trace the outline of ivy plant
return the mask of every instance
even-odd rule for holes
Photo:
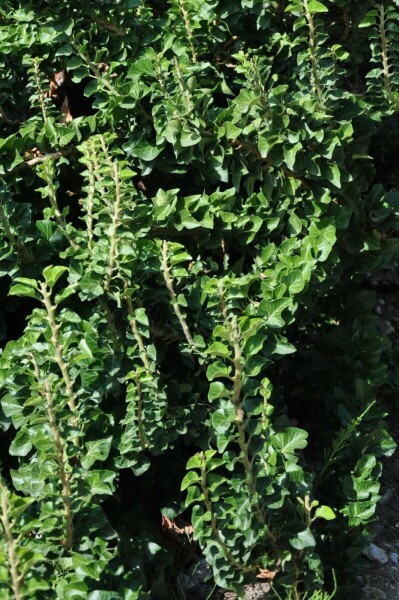
[[[0,107],[2,160],[0,174],[0,338],[0,437],[0,587],[2,598],[161,600],[176,596],[184,558],[161,527],[165,520],[184,519],[193,530],[191,545],[211,566],[216,584],[244,596],[244,586],[268,577],[273,597],[294,599],[342,597],[366,544],[379,495],[382,457],[392,455],[395,445],[386,428],[379,392],[397,388],[397,355],[379,329],[374,294],[367,284],[371,273],[392,267],[398,255],[399,182],[397,177],[399,89],[397,28],[398,1],[300,0],[171,0],[65,1],[5,2],[0,6]]]

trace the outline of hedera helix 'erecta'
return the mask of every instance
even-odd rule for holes
[[[363,287],[367,276],[394,263],[398,249],[399,183],[394,165],[399,148],[391,131],[398,128],[397,0],[354,2],[347,0],[297,0],[273,3],[262,0],[122,0],[118,2],[60,2],[55,9],[45,0],[24,6],[5,1],[0,8],[0,106],[2,162],[0,195],[1,357],[0,593],[6,598],[163,599],[179,593],[182,551],[174,551],[161,530],[161,520],[183,516],[190,524],[218,584],[243,594],[243,586],[266,576],[279,598],[332,597],[335,571],[341,593],[352,574],[378,499],[381,457],[394,451],[378,401],[378,389],[397,388],[397,359],[372,312],[376,293]],[[49,94],[49,79],[66,70],[71,81],[60,113]],[[67,98],[83,86],[87,98]]]

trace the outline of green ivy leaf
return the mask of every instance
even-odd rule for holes
[[[297,550],[302,550],[306,548],[313,547],[316,545],[315,539],[310,529],[308,528],[298,533],[295,537],[289,539],[291,546]]]
[[[323,506],[318,507],[315,512],[315,517],[317,518],[321,518],[327,520],[332,520],[336,518],[336,516],[333,510],[329,507],[325,505],[321,505]]]
[[[290,460],[294,458],[297,450],[305,448],[307,444],[308,433],[300,428],[290,427],[282,431],[274,434],[271,438],[271,442],[276,449],[283,454],[286,459]]]
[[[9,448],[9,453],[13,456],[19,456],[24,457],[29,453],[32,448],[32,443],[30,439],[29,433],[24,429],[18,431]]]
[[[9,292],[9,295],[22,296],[30,297],[35,299],[39,297],[38,294],[38,285],[37,280],[20,277],[13,280],[17,282],[16,285],[12,286]]]
[[[183,491],[192,485],[201,481],[201,476],[194,471],[189,471],[185,476],[181,484],[181,491]]]
[[[212,425],[216,432],[222,434],[226,433],[230,428],[236,417],[234,407],[226,405],[226,406],[215,411],[215,412],[212,416]]]
[[[327,12],[328,12],[328,8],[323,4],[317,0],[309,0],[308,4],[309,8],[309,12],[312,14]]]
[[[61,276],[68,271],[68,268],[64,266],[48,266],[43,270],[43,274],[46,283],[51,291],[54,286]]]
[[[109,454],[111,447],[113,438],[110,435],[109,437],[89,442],[86,442],[85,446],[86,450],[86,454],[81,461],[82,465],[85,469],[89,469],[97,460],[102,461],[106,460]]]
[[[226,358],[230,356],[231,354],[231,349],[227,346],[224,344],[220,342],[213,342],[209,347],[206,352],[211,356],[216,357],[221,357]]]

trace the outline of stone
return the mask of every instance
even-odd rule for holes
[[[245,586],[245,600],[263,600],[270,590],[270,584],[266,583],[256,583],[249,585]]]
[[[389,555],[389,559],[392,564],[397,566],[399,563],[399,554],[395,552],[391,552]]]
[[[356,586],[363,587],[361,588],[365,587],[367,582],[365,577],[361,575],[357,575],[355,578],[355,582]]]
[[[188,590],[188,591],[205,584],[212,578],[212,570],[210,566],[205,559],[202,558],[195,561],[190,567],[187,572],[180,575],[180,581],[183,589]]]
[[[396,459],[392,459],[390,462],[390,467],[389,474],[390,472],[390,477],[396,481],[399,481],[399,461]]]
[[[379,522],[375,522],[370,525],[370,529],[374,536],[377,536],[384,532],[385,528],[383,523]]]
[[[374,587],[369,587],[368,590],[368,598],[371,600],[386,600],[386,593],[378,588]]]
[[[388,563],[388,557],[385,551],[381,548],[375,544],[372,543],[363,551],[363,555],[368,559],[373,562],[375,562],[381,565]]]
[[[393,495],[393,490],[389,488],[385,491],[385,492],[381,497],[379,501],[380,504],[384,505],[388,503],[391,499]]]

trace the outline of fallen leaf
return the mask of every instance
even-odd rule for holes
[[[272,580],[273,580],[276,574],[276,571],[270,571],[266,569],[259,569],[259,573],[256,576],[257,579]]]
[[[193,534],[193,527],[187,522],[182,519],[178,519],[175,521],[172,520],[163,515],[162,516],[162,528],[166,531],[174,534],[178,536],[186,536],[191,538]]]
[[[72,114],[71,114],[69,105],[68,96],[66,95],[60,109],[61,114],[63,115],[60,120],[61,123],[66,124],[70,123],[73,119]]]

